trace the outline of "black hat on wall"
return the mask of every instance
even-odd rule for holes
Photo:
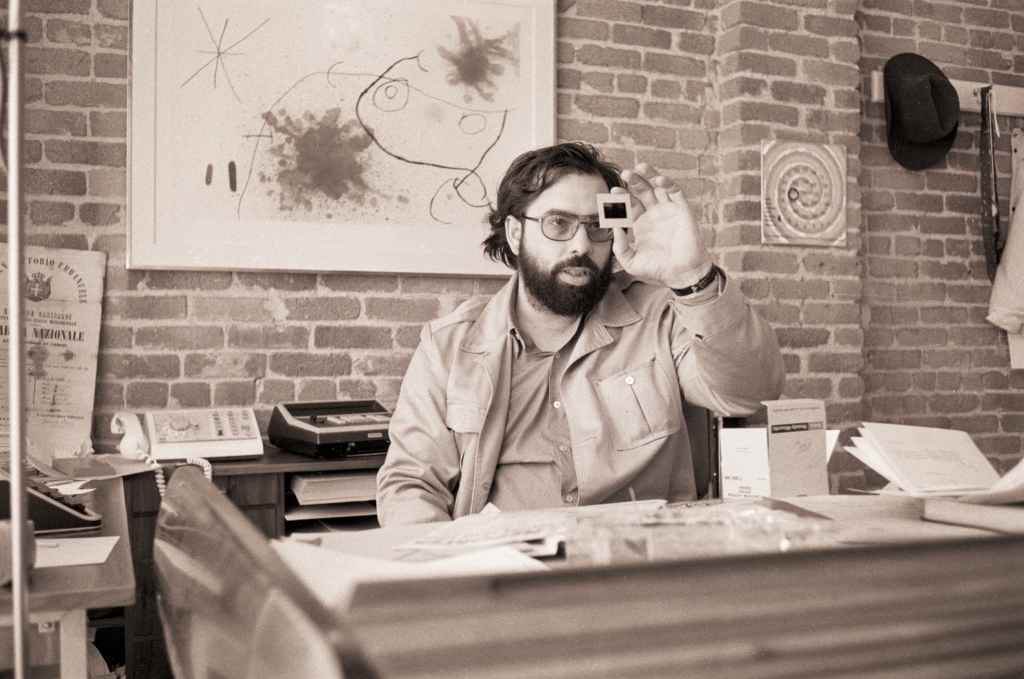
[[[885,114],[889,149],[894,159],[905,168],[912,170],[922,170],[933,166],[940,162],[954,143],[958,127],[960,110],[958,94],[944,73],[932,61],[913,53],[903,53],[892,57],[884,67]]]

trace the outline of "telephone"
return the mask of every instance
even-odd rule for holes
[[[111,422],[111,433],[123,435],[117,449],[126,457],[137,459],[151,458],[157,461],[181,461],[190,458],[227,459],[260,457],[263,453],[263,443],[252,408],[210,408],[204,409],[149,411],[144,413],[145,433],[135,413],[124,411],[116,413]]]

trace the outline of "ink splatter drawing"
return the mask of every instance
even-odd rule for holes
[[[197,3],[158,3],[154,16],[152,112],[154,130],[132,128],[153,137],[153,219],[167,224],[152,231],[211,240],[234,238],[250,229],[273,240],[314,238],[333,246],[367,233],[397,244],[412,242],[480,232],[502,172],[519,152],[553,141],[553,45],[537,50],[537,26],[553,15],[553,2],[536,0],[443,0],[426,4],[409,0],[342,0],[293,4],[282,0],[202,0]],[[287,262],[271,268],[293,268]]]

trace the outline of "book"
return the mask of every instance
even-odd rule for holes
[[[376,469],[358,470],[301,474],[292,474],[290,482],[290,488],[300,505],[308,505],[347,502],[371,501],[376,499]]]
[[[860,430],[861,436],[853,438],[846,450],[887,479],[904,493],[921,497],[953,497],[980,504],[1024,503],[1024,465],[1019,464],[1002,478],[965,431],[906,425],[864,422]]]
[[[1024,534],[1024,504],[986,505],[956,500],[935,498],[924,499],[923,518],[929,521],[982,528],[1009,534]]]

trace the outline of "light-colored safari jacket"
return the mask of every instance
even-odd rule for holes
[[[628,500],[630,487],[638,499],[686,500],[697,497],[688,437],[682,413],[681,398],[726,416],[747,416],[761,407],[760,401],[779,397],[784,383],[784,366],[773,329],[746,303],[735,281],[728,281],[717,300],[698,306],[684,306],[668,288],[646,284],[619,272],[599,305],[588,317],[561,381],[561,397],[569,423],[581,505]],[[493,298],[468,300],[455,311],[426,325],[405,377],[390,425],[390,449],[378,476],[377,512],[382,525],[446,520],[481,511],[486,504],[502,445],[509,403],[511,360],[511,303],[518,277],[514,276]],[[530,456],[509,441],[503,463]]]

